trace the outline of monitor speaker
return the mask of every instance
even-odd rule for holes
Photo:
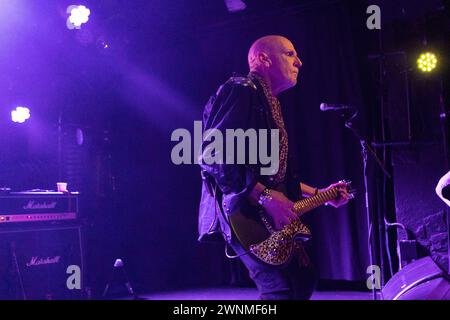
[[[23,229],[0,230],[0,298],[4,299],[45,300],[70,300],[83,298],[83,246],[81,226],[60,226],[29,229]]]
[[[391,278],[382,290],[382,296],[384,300],[450,300],[450,283],[447,276],[434,262],[430,257],[424,257],[407,265]]]

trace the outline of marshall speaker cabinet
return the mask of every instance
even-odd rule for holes
[[[0,246],[0,299],[49,300],[83,299],[83,251],[82,228],[76,219],[77,211],[77,199],[75,195],[51,194],[29,194],[13,194],[0,197],[0,222]]]
[[[0,298],[7,299],[48,300],[82,299],[83,286],[83,258],[81,232],[81,226],[60,226],[48,228],[25,229],[14,231],[9,230],[6,232],[0,231]]]

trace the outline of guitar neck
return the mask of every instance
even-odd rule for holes
[[[319,207],[329,201],[337,198],[339,193],[338,188],[333,188],[326,191],[320,193],[314,196],[300,200],[294,203],[294,211],[300,216],[307,212]]]

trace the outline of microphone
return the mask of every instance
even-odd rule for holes
[[[333,104],[321,103],[320,106],[320,110],[323,111],[334,110],[338,110],[353,109],[353,107],[345,105],[339,104]]]

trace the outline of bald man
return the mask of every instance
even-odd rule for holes
[[[217,163],[211,164],[201,163],[203,182],[199,213],[199,241],[204,241],[220,233],[226,241],[247,268],[250,276],[257,286],[261,299],[309,299],[314,289],[317,278],[307,253],[300,243],[297,254],[285,268],[275,268],[265,264],[246,252],[234,235],[230,226],[229,217],[238,211],[257,217],[262,209],[271,217],[272,223],[267,227],[273,231],[279,230],[297,217],[293,210],[293,202],[301,197],[309,197],[336,186],[340,188],[340,197],[327,204],[338,207],[348,202],[349,196],[343,183],[335,183],[322,190],[306,185],[300,181],[297,166],[297,161],[289,151],[289,141],[280,103],[277,97],[280,93],[296,85],[302,63],[292,43],[287,38],[276,35],[269,35],[256,40],[250,48],[248,53],[249,75],[240,77],[232,77],[220,87],[207,103],[203,116],[203,130],[213,129],[220,130],[225,138],[226,129],[251,129],[279,130],[279,162],[278,171],[272,175],[262,175],[260,170],[263,165],[259,163],[255,164]],[[270,146],[266,144],[266,150],[270,150]]]

